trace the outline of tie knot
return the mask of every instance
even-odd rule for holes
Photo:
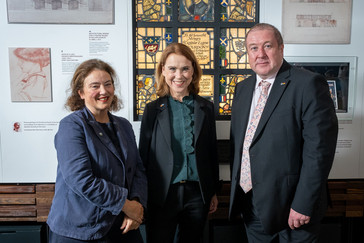
[[[268,90],[271,84],[272,83],[262,80],[259,84],[259,86],[262,86],[262,90],[265,95],[269,94],[268,93]]]

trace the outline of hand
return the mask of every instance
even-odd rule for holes
[[[214,213],[217,209],[218,204],[218,200],[216,194],[212,197],[212,198],[210,203],[209,214]]]
[[[289,226],[292,230],[310,222],[310,217],[299,213],[294,210],[291,208],[289,216],[288,223]]]
[[[140,224],[136,221],[132,219],[127,216],[124,216],[124,219],[122,224],[120,228],[120,229],[124,231],[123,232],[122,234],[126,234],[127,232],[131,230],[135,230],[139,228]]]
[[[138,202],[133,200],[129,200],[127,199],[122,209],[122,210],[128,218],[132,219],[136,221],[140,224],[143,222],[143,218],[144,210],[142,205]]]

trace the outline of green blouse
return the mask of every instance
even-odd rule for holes
[[[170,96],[168,99],[169,105],[169,109],[171,128],[171,142],[173,154],[174,162],[171,184],[177,183],[181,181],[198,181],[199,179],[196,165],[196,161],[194,145],[194,102],[193,95],[183,97],[182,102],[175,100]]]

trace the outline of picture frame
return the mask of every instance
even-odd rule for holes
[[[349,44],[351,35],[352,5],[352,0],[283,0],[282,5],[282,34],[286,44]]]
[[[67,1],[57,0],[7,0],[7,7],[8,23],[13,24],[114,24],[114,18],[115,0],[90,0],[86,1],[72,0]]]
[[[351,121],[353,119],[354,111],[355,92],[356,82],[357,61],[357,57],[353,56],[328,56],[324,57],[300,56],[289,56],[284,59],[291,64],[299,68],[303,68],[323,75],[327,79],[330,91],[331,91],[333,100],[335,107],[337,116],[339,120],[347,120]]]

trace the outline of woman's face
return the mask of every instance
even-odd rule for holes
[[[106,71],[98,70],[96,69],[89,74],[84,80],[83,89],[78,92],[80,96],[85,102],[86,107],[87,107],[95,117],[101,114],[106,114],[110,107],[113,100],[114,94],[115,89],[110,75]]]
[[[188,87],[192,81],[194,70],[191,61],[186,58],[185,56],[173,53],[168,56],[166,60],[165,64],[162,69],[162,74],[165,78],[165,80],[170,89],[171,96],[176,99],[181,100],[185,96],[189,95]]]

